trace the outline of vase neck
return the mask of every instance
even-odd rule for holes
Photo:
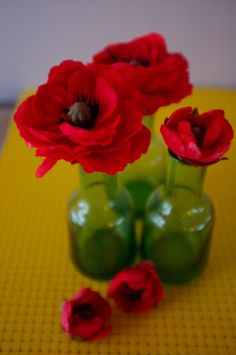
[[[176,158],[173,157],[169,154],[166,188],[167,194],[172,195],[174,188],[182,188],[190,190],[193,193],[197,195],[201,195],[203,189],[204,179],[206,171],[206,167],[198,167],[190,165],[180,161]]]
[[[153,115],[145,115],[143,119],[143,122],[147,128],[149,128],[152,133],[154,132],[154,126],[155,116]]]
[[[117,179],[116,175],[110,175],[102,173],[93,173],[89,174],[85,173],[81,167],[79,168],[80,186],[80,193],[86,197],[96,199],[101,201],[102,200],[107,200],[107,199],[111,200],[115,198],[117,193]]]

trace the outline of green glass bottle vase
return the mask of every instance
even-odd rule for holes
[[[141,253],[143,258],[151,260],[155,264],[158,271],[163,282],[173,284],[189,283],[196,279],[203,271],[207,263],[210,245],[211,235],[214,223],[214,210],[212,204],[207,195],[202,192],[206,168],[192,166],[182,162],[169,154],[168,170],[167,174],[166,185],[158,188],[151,196],[148,202],[146,210],[141,245]]]
[[[119,173],[119,180],[121,184],[125,186],[129,192],[132,198],[134,203],[135,213],[136,217],[141,218],[145,215],[144,214],[145,206],[150,195],[158,186],[164,183],[166,174],[166,149],[160,137],[154,133],[154,116],[145,116],[143,120],[144,124],[151,130],[151,140],[149,148],[147,153],[141,157],[138,161],[126,167],[125,171]]]
[[[81,169],[80,176],[80,189],[71,195],[68,206],[68,216],[71,246],[71,256],[75,266],[82,272],[91,277],[99,279],[109,279],[119,270],[131,264],[136,253],[136,246],[134,226],[134,214],[132,201],[127,191],[122,187],[118,186],[116,176],[112,176],[100,173],[86,174]]]

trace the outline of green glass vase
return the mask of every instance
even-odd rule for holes
[[[68,216],[71,246],[71,256],[75,266],[82,272],[91,277],[99,279],[110,279],[116,272],[125,267],[130,265],[133,260],[136,253],[136,246],[134,226],[134,214],[132,201],[128,193],[124,188],[117,185],[117,181],[116,176],[112,176],[100,173],[86,174],[81,169],[80,176],[80,189],[71,195],[68,206]]]
[[[149,148],[147,153],[141,157],[138,161],[126,167],[125,171],[119,173],[119,180],[126,188],[129,192],[132,198],[134,203],[135,213],[136,217],[141,218],[145,215],[144,214],[145,206],[150,195],[156,188],[158,186],[164,183],[166,174],[166,149],[160,137],[154,133],[154,116],[145,116],[143,120],[144,124],[151,130],[151,140]]]
[[[203,271],[207,263],[210,245],[211,235],[214,222],[214,212],[212,204],[207,195],[202,192],[206,168],[192,166],[182,162],[170,155],[169,158],[166,185],[158,188],[151,196],[148,202],[145,214],[141,245],[141,253],[143,258],[151,260],[155,265],[163,282],[173,284],[189,283],[196,279]]]

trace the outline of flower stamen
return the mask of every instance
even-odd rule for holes
[[[76,315],[80,316],[82,319],[86,320],[90,320],[94,318],[95,313],[90,304],[89,303],[85,303],[85,304],[80,305],[74,308],[73,310],[73,314]]]
[[[201,147],[203,141],[205,136],[205,129],[200,125],[195,125],[192,127],[192,131],[196,140],[198,148],[199,147]]]
[[[127,296],[130,301],[137,301],[141,300],[143,291],[144,291],[143,289],[135,290],[131,289],[126,283],[125,285],[125,291]]]
[[[75,102],[70,108],[67,114],[72,125],[86,129],[89,129],[93,127],[94,123],[95,117],[93,114],[91,107],[86,103],[82,101],[78,101],[80,102]]]

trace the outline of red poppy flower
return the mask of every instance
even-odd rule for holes
[[[230,124],[224,116],[224,110],[212,110],[199,115],[197,110],[190,107],[186,107],[177,110],[169,117],[161,127],[161,133],[170,151],[176,155],[180,159],[192,165],[201,166],[212,164],[220,160],[229,148],[234,135],[233,130]]]
[[[168,52],[164,38],[159,34],[152,33],[138,38],[130,42],[115,44],[110,45],[94,56],[94,63],[103,63],[112,65],[121,70],[123,75],[137,86],[141,92],[143,112],[146,114],[152,114],[160,107],[178,102],[183,98],[191,93],[193,86],[189,83],[188,62],[182,54]]]
[[[163,289],[158,275],[152,263],[147,261],[142,261],[138,266],[133,269],[126,269],[118,273],[111,282],[109,288],[108,295],[113,298],[117,306],[121,309],[128,313],[139,313],[147,311],[151,309],[158,303],[163,299],[164,295]]]
[[[60,158],[72,163],[79,163],[88,174],[97,171],[112,174],[124,169],[128,163],[132,163],[148,150],[150,139],[150,132],[142,123],[142,112],[137,103],[137,93],[134,87],[127,87],[126,83],[120,74],[109,66],[99,65],[91,65],[85,66],[80,62],[66,61],[51,69],[47,83],[39,87],[35,95],[31,96],[22,103],[15,114],[14,118],[21,135],[30,146],[38,149],[36,155],[46,157],[37,171],[37,177],[43,176]]]
[[[93,291],[89,288],[84,288],[75,294],[71,300],[65,301],[62,307],[61,314],[61,323],[64,330],[68,334],[73,337],[78,337],[84,340],[92,340],[101,338],[106,336],[110,334],[112,330],[111,326],[109,324],[112,312],[111,308],[108,302],[103,298],[102,298],[98,292]]]

